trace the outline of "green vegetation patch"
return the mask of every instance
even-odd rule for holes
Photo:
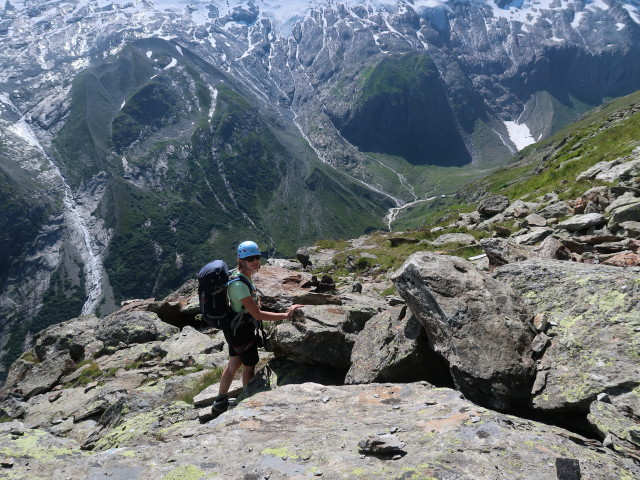
[[[180,397],[180,400],[188,404],[193,404],[193,398],[206,388],[211,385],[219,382],[222,375],[223,369],[221,368],[215,368],[208,371],[192,386]]]
[[[83,370],[80,375],[76,382],[75,381],[76,385],[85,385],[90,383],[94,381],[100,377],[103,373],[99,366],[93,359],[87,362],[89,363],[79,364],[81,366],[87,365]]]
[[[199,468],[194,465],[181,465],[176,467],[168,473],[162,477],[162,480],[199,480],[205,477],[205,472]]]

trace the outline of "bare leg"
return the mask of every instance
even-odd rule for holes
[[[250,380],[254,377],[255,373],[255,366],[250,366],[250,367],[245,365],[244,367],[243,365],[243,375],[242,379],[243,383],[243,387],[247,387],[248,384]]]
[[[235,357],[230,357],[221,377],[219,387],[219,395],[225,395],[227,394],[232,383],[234,377],[237,372],[242,365],[241,360],[239,356],[233,356]],[[243,385],[244,383],[244,376],[247,366],[243,373]]]

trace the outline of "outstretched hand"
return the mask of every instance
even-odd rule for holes
[[[293,304],[295,305],[291,305],[287,311],[287,316],[290,320],[291,319],[294,317],[295,313],[299,309],[303,307],[303,305],[299,304]]]

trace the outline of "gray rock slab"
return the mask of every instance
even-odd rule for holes
[[[478,207],[478,211],[482,216],[486,217],[490,217],[499,213],[503,212],[510,204],[509,200],[506,196],[502,195],[496,195],[483,199],[480,203]]]
[[[511,236],[512,240],[522,245],[534,245],[539,243],[552,234],[553,230],[549,228],[545,227],[531,227],[525,231]]]
[[[547,334],[551,339],[542,359],[549,368],[545,390],[532,397],[534,408],[549,410],[586,410],[599,393],[615,390],[623,393],[636,387],[640,378],[640,337],[637,330],[640,326],[640,270],[560,261],[525,261],[499,267],[493,274],[497,280],[514,288],[524,297],[535,312],[546,314],[550,324]]]
[[[541,209],[537,213],[546,219],[564,217],[573,214],[573,210],[566,201],[558,201]]]
[[[616,160],[605,162],[600,162],[587,170],[578,175],[577,180],[588,179],[595,179],[606,182],[618,182],[621,178],[625,178],[630,173],[640,170],[640,160],[636,160],[624,161],[624,159],[614,159]]]
[[[475,245],[477,242],[475,238],[471,235],[462,233],[451,233],[441,235],[431,242],[432,244],[437,246],[444,245],[450,243],[459,243],[465,245]]]
[[[413,313],[426,330],[433,349],[448,361],[455,384],[469,399],[498,408],[506,408],[514,401],[521,401],[528,398],[535,372],[530,345],[534,336],[527,322],[533,317],[519,297],[511,288],[479,271],[468,261],[455,257],[423,252],[414,253],[391,278]]]
[[[406,312],[407,308],[398,307],[380,313],[367,322],[364,329],[357,335],[351,355],[351,364],[344,382],[348,384],[382,382],[406,382],[426,379],[433,368],[433,362],[429,362],[435,355],[428,346],[428,340],[419,321]]]
[[[627,221],[619,223],[618,228],[622,230],[623,234],[627,237],[636,239],[640,239],[640,221]]]
[[[557,224],[555,228],[567,230],[573,232],[585,230],[593,226],[598,226],[605,223],[605,217],[599,213],[588,213],[590,214],[575,215]]]
[[[167,364],[178,361],[187,363],[199,354],[208,354],[221,349],[221,345],[209,336],[198,331],[192,327],[186,326],[181,331],[174,334],[159,345],[159,350],[163,358],[163,363]]]
[[[640,221],[640,198],[636,198],[636,200],[620,206],[611,209],[610,212],[611,215],[608,224],[609,229],[615,231],[619,226],[621,224],[625,222],[636,222]]]
[[[537,227],[545,227],[547,224],[547,219],[538,214],[531,214],[527,216],[526,216],[524,220],[524,222],[526,226]]]
[[[310,478],[322,473],[320,478],[339,479],[345,478],[396,479],[402,474],[409,478],[519,478],[523,480],[559,480],[569,465],[580,470],[582,479],[609,480],[613,478],[637,478],[640,474],[638,464],[608,449],[592,447],[587,439],[559,428],[499,413],[479,407],[461,398],[459,392],[447,389],[435,389],[423,384],[384,384],[331,387],[309,383],[301,385],[288,385],[269,392],[259,393],[208,423],[200,425],[197,420],[178,420],[174,412],[155,412],[156,422],[161,415],[178,421],[169,427],[153,426],[156,440],[143,444],[133,431],[129,440],[113,443],[109,450],[82,453],[75,442],[58,439],[43,432],[29,432],[29,451],[8,434],[0,434],[0,449],[13,452],[13,475],[19,478],[28,476],[28,467],[44,478],[64,478],[70,480],[93,478],[113,478],[125,471],[132,478],[249,478],[277,480]],[[362,454],[357,445],[365,438],[393,435],[404,454]],[[143,421],[137,427],[148,430]]]
[[[628,454],[635,455],[640,449],[640,422],[638,418],[623,411],[611,403],[600,401],[594,401],[591,405],[587,419],[600,435],[603,440],[609,436],[616,450],[620,450]]]
[[[47,391],[56,385],[61,378],[75,370],[75,363],[66,349],[62,351],[55,351],[47,355],[43,361],[38,363],[33,363],[21,361],[14,363],[10,371],[6,382],[2,390],[4,396],[13,391],[19,393],[26,399]]]

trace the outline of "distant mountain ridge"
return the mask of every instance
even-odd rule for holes
[[[52,1],[46,3],[9,0],[0,12],[0,243],[0,316],[0,351],[8,358],[18,353],[17,345],[40,328],[82,313],[108,313],[124,298],[165,295],[213,255],[231,258],[234,243],[253,237],[273,255],[291,255],[297,246],[325,237],[349,237],[386,226],[383,219],[388,209],[453,191],[468,180],[505,163],[519,149],[554,132],[591,107],[640,88],[640,3],[636,1],[453,1],[417,0],[413,2],[194,2],[188,6],[176,1]]]

